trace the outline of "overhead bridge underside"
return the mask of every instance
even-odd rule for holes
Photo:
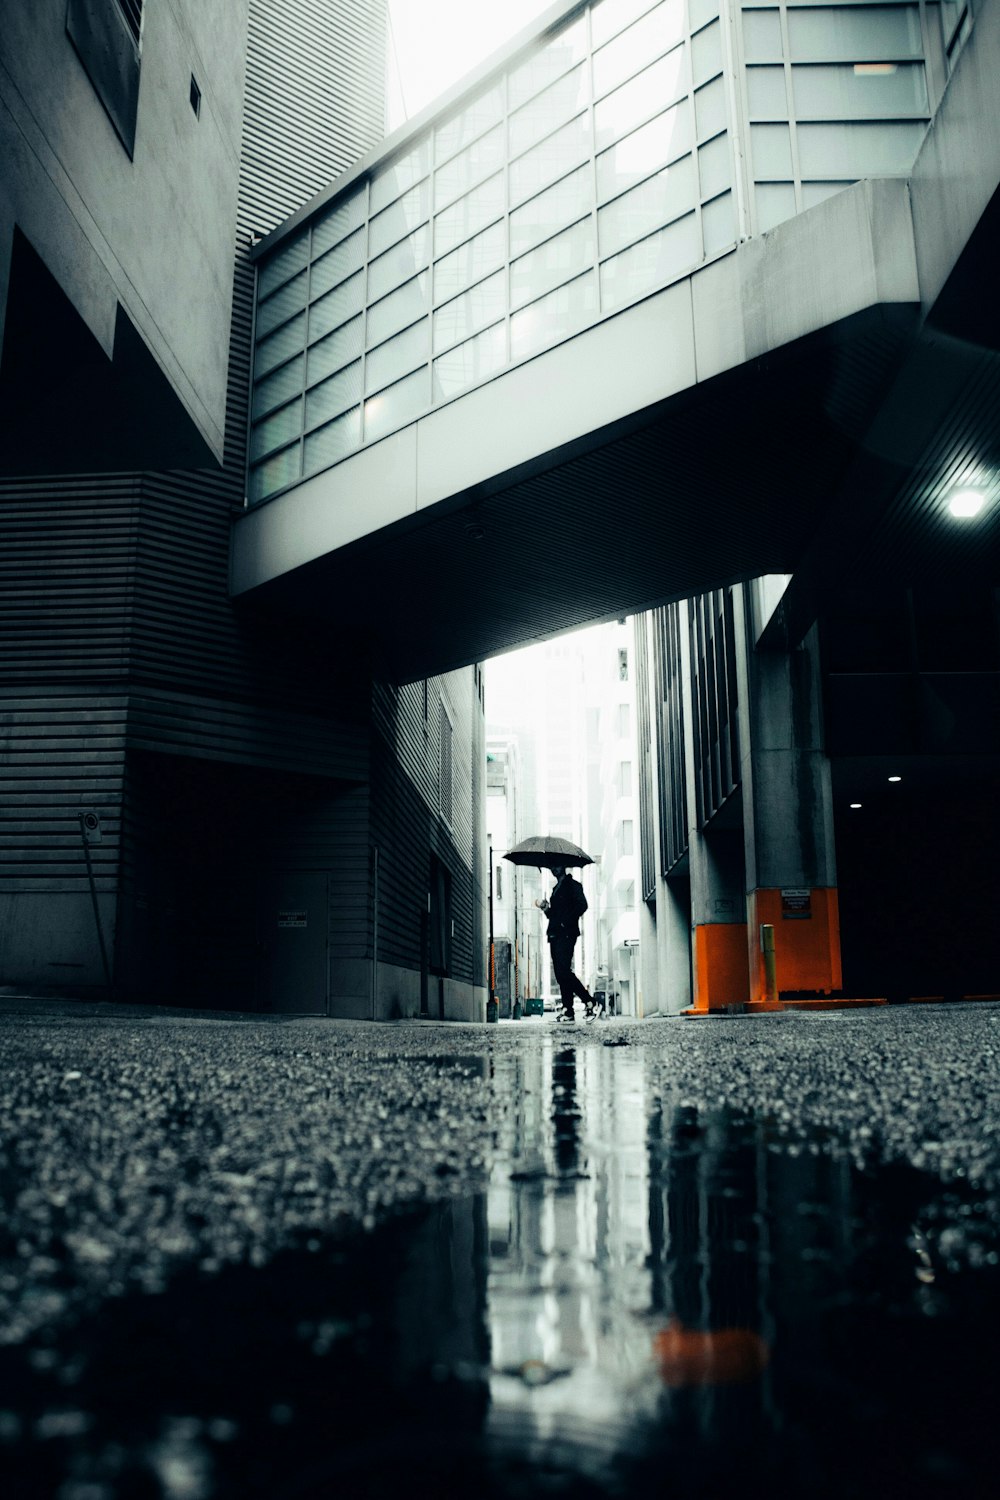
[[[233,592],[260,609],[309,614],[319,630],[371,641],[385,671],[399,681],[421,678],[577,627],[765,573],[792,573],[809,582],[810,598],[878,567],[995,569],[996,528],[980,534],[975,557],[954,549],[941,508],[948,474],[997,453],[997,358],[988,340],[968,339],[964,309],[996,301],[981,243],[996,244],[989,211],[945,285],[956,316],[947,330],[929,323],[909,182],[862,182],[647,299],[423,417],[391,436],[246,513],[234,526]],[[969,391],[977,391],[977,415],[970,428]],[[798,626],[808,625],[808,608],[800,604]]]

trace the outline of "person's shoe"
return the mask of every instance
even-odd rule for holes
[[[575,1021],[574,1013],[563,1010],[558,1011],[556,1018],[557,1024],[573,1024]]]

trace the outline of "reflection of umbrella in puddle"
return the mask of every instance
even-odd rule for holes
[[[519,1365],[504,1368],[501,1373],[520,1379],[528,1387],[533,1388],[549,1384],[553,1381],[571,1373],[570,1367],[553,1366],[540,1359],[527,1359]]]
[[[736,1328],[706,1331],[687,1328],[674,1318],[667,1326],[654,1336],[653,1348],[662,1382],[672,1388],[747,1382],[758,1377],[769,1362],[770,1349],[761,1336],[748,1328]]]

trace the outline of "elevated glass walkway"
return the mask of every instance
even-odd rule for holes
[[[405,132],[264,244],[259,266],[249,498],[257,502],[556,342],[680,277],[743,239],[766,231],[860,178],[908,175],[944,77],[946,34],[958,6],[908,3],[834,5],[756,0],[721,16],[718,0],[600,0],[555,8],[565,13],[433,120]]]
[[[379,647],[399,679],[447,669],[520,643],[761,573],[794,573],[829,521],[862,496],[873,516],[912,466],[975,463],[976,435],[958,431],[922,456],[965,378],[925,329],[948,280],[952,307],[970,301],[954,278],[990,257],[964,255],[997,191],[1000,133],[993,80],[1000,65],[1000,0],[979,0],[978,14],[948,0],[735,0],[566,0],[271,234],[255,250],[258,274],[247,507],[233,527],[231,591],[281,610],[301,610],[334,632],[362,623],[377,637],[386,598],[412,628],[383,627]]]

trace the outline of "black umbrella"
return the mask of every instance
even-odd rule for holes
[[[573,842],[557,836],[541,835],[522,840],[502,857],[515,864],[549,868],[587,865],[594,862],[592,858]]]

